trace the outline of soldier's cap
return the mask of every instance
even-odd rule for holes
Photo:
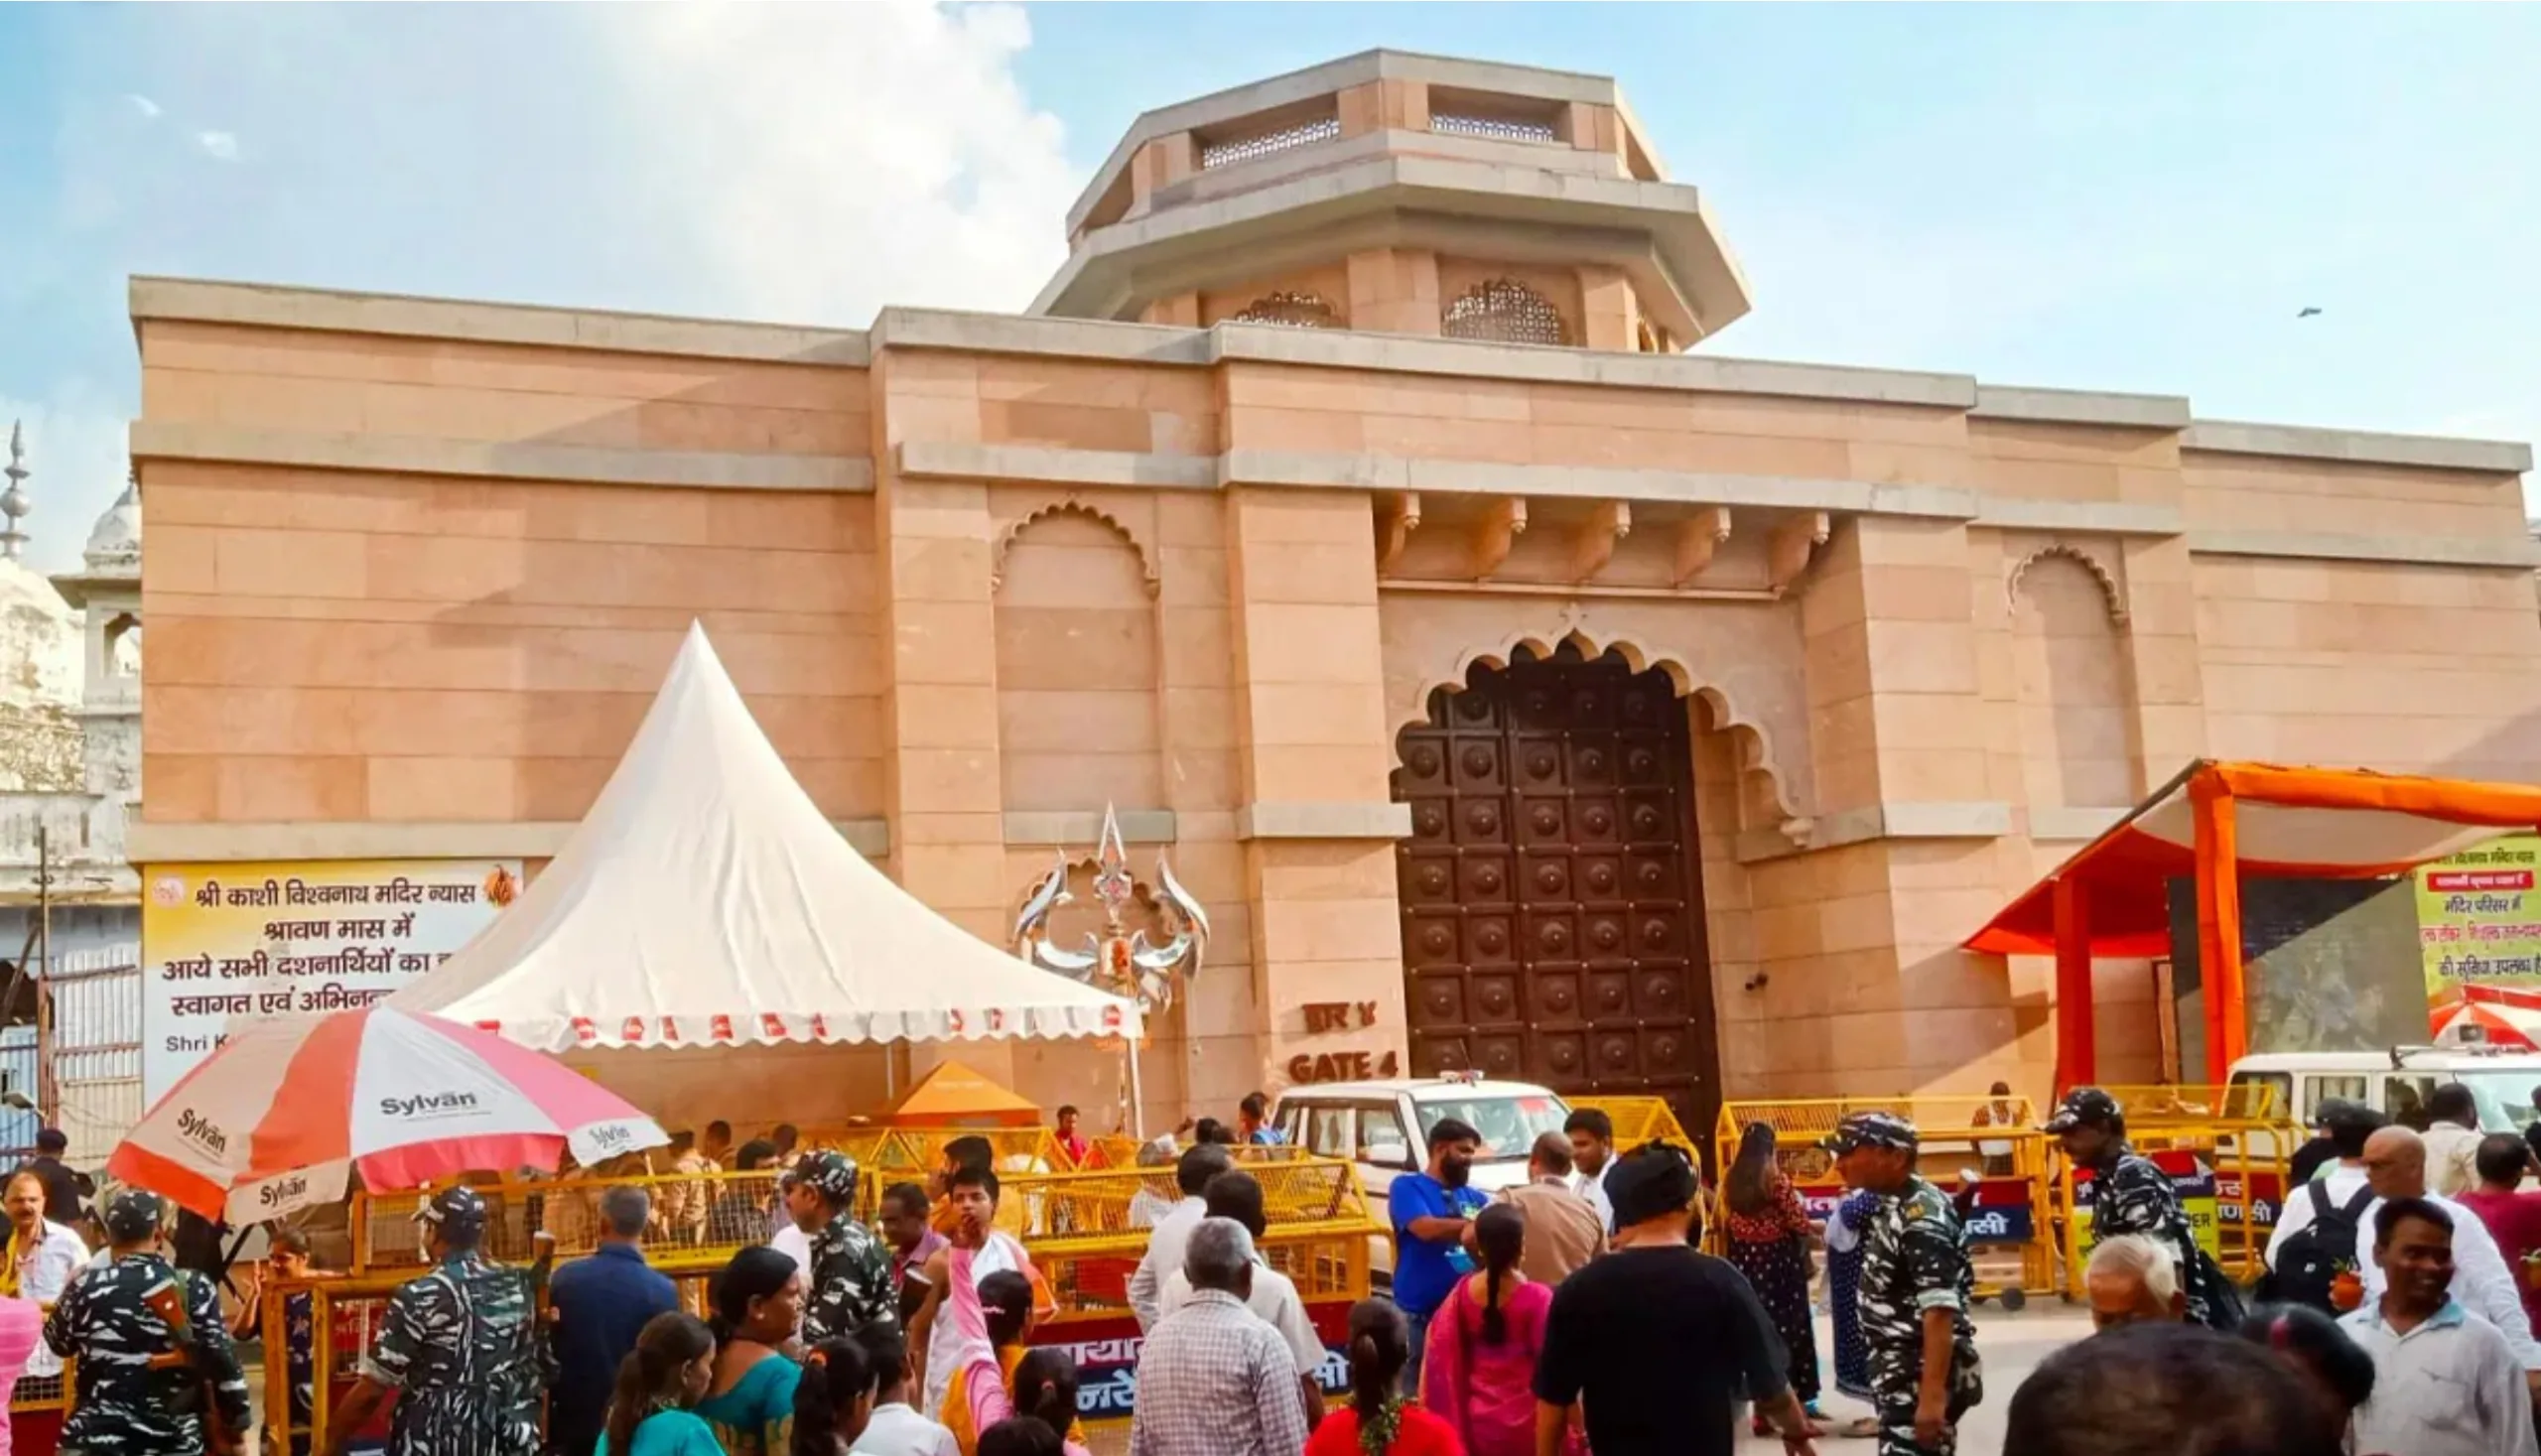
[[[1819,1144],[1837,1157],[1865,1147],[1915,1151],[1919,1145],[1919,1132],[1912,1122],[1895,1114],[1879,1111],[1867,1111],[1850,1114],[1840,1120],[1834,1132]]]
[[[2058,1134],[2079,1125],[2102,1125],[2122,1116],[2122,1109],[2111,1095],[2098,1087],[2080,1086],[2068,1092],[2055,1112],[2044,1125],[2043,1130],[2050,1134]]]
[[[856,1161],[844,1153],[824,1150],[807,1153],[797,1163],[791,1176],[798,1185],[808,1185],[836,1203],[852,1202],[856,1193],[859,1171]]]
[[[482,1229],[487,1219],[487,1209],[483,1198],[473,1189],[464,1185],[455,1185],[437,1192],[420,1204],[414,1217],[416,1222],[427,1224],[453,1233]]]
[[[104,1211],[101,1221],[110,1238],[120,1243],[129,1243],[150,1237],[161,1227],[165,1216],[165,1203],[157,1194],[138,1188],[127,1188],[116,1194]]]

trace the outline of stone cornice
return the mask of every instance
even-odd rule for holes
[[[575,822],[382,822],[360,821],[175,823],[141,821],[129,826],[126,851],[133,864],[334,860],[457,859],[548,859],[555,856],[578,826]],[[872,818],[835,822],[841,834],[859,853],[875,860],[888,853],[890,837],[887,820]]]
[[[1388,801],[1263,801],[1244,806],[1236,815],[1236,838],[1240,841],[1274,840],[1399,840],[1408,838],[1411,832],[1409,805]]]
[[[2189,425],[2180,443],[2183,451],[2263,456],[2508,474],[2528,473],[2533,465],[2533,450],[2529,444],[2221,421],[2200,420]]]
[[[862,368],[869,360],[866,331],[577,309],[135,275],[128,284],[129,312],[134,322],[171,321],[686,356],[741,359]]]
[[[212,281],[135,276],[129,288],[133,321],[175,320],[254,327],[859,367],[883,347],[926,348],[1204,367],[1243,361],[1417,374],[1708,393],[1739,393],[1961,410],[1974,417],[2180,431],[2183,451],[2507,474],[2529,472],[2534,459],[2527,444],[2193,419],[2177,397],[1997,386],[1960,374],[1742,359],[1708,354],[1644,354],[1524,346],[1418,336],[1223,325],[1207,330],[905,308],[885,308],[870,331],[845,331]]]
[[[599,484],[786,491],[860,492],[873,489],[872,463],[862,457],[676,451],[557,445],[534,441],[492,442],[375,435],[293,432],[200,422],[137,420],[129,428],[129,451],[133,461],[173,460],[295,467]]]
[[[1941,802],[1888,802],[1823,814],[1789,833],[1779,829],[1749,830],[1738,835],[1733,851],[1740,862],[1751,863],[1882,839],[1995,839],[2012,832],[2011,806],[2001,801],[1945,801]]]

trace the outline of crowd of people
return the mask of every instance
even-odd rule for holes
[[[1822,1144],[1848,1193],[1822,1223],[1801,1202],[1771,1128],[1750,1127],[1707,1200],[1695,1157],[1664,1142],[1619,1151],[1606,1116],[1581,1109],[1530,1147],[1526,1179],[1487,1198],[1472,1181],[1484,1138],[1453,1118],[1428,1126],[1423,1166],[1392,1184],[1393,1288],[1348,1311],[1345,1391],[1324,1387],[1331,1356],[1295,1284],[1268,1258],[1265,1191],[1237,1151],[1279,1135],[1251,1098],[1230,1125],[1202,1120],[1140,1158],[1173,1184],[1137,1216],[1149,1237],[1126,1295],[1140,1332],[1129,1443],[1134,1456],[1726,1456],[1745,1422],[1799,1453],[1833,1435],[1873,1440],[1882,1456],[1942,1456],[1987,1390],[1974,1322],[1967,1201],[1919,1175],[1919,1129],[1886,1111],[1851,1114]],[[883,1188],[870,1227],[854,1216],[862,1170],[836,1150],[797,1150],[772,1200],[701,1177],[721,1156],[759,1169],[790,1128],[736,1148],[720,1123],[676,1149],[680,1178],[593,1194],[595,1252],[543,1276],[487,1258],[488,1203],[466,1185],[435,1193],[418,1213],[427,1271],[395,1291],[325,1430],[311,1431],[306,1303],[291,1311],[289,1456],[337,1456],[386,1409],[390,1456],[1086,1456],[1078,1369],[1065,1349],[1031,1339],[1054,1310],[1048,1279],[999,1219],[1003,1188],[987,1138],[953,1138],[931,1179]],[[2073,1089],[2045,1124],[2086,1188],[2094,1240],[2082,1277],[2095,1335],[2049,1358],[2009,1398],[2007,1450],[2026,1456],[2520,1456],[2534,1450],[2541,1194],[2522,1190],[2537,1153],[2522,1135],[2479,1135],[2468,1092],[2447,1086],[2428,1099],[2425,1130],[2344,1102],[2324,1104],[2272,1235],[2257,1309],[2200,1247],[2169,1177],[2130,1144],[2122,1107],[2097,1088]],[[57,1164],[22,1166],[0,1194],[11,1227],[0,1296],[0,1383],[77,1358],[77,1394],[62,1447],[88,1456],[193,1456],[237,1450],[252,1410],[214,1286],[170,1261],[170,1210],[155,1195],[126,1188],[89,1214],[104,1248],[52,1219]],[[742,1228],[698,1319],[645,1252],[717,1238]],[[1821,1365],[1810,1294],[1821,1245],[1834,1348]],[[307,1242],[275,1230],[274,1273],[307,1274]],[[1827,1388],[1863,1400],[1870,1414],[1838,1424],[1819,1403]],[[1721,1258],[1699,1253],[1705,1207],[1718,1210]]]

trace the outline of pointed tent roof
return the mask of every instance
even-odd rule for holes
[[[752,1043],[970,1039],[1135,1033],[1140,1018],[1136,1004],[1027,964],[945,920],[865,860],[811,803],[757,726],[699,626],[693,626],[660,692],[611,778],[567,844],[508,910],[442,966],[398,993],[391,1004],[482,1025],[522,1044],[546,1050]]]
[[[947,1061],[921,1077],[892,1111],[889,1119],[896,1124],[950,1125],[1029,1125],[1039,1123],[1040,1107],[962,1063]]]

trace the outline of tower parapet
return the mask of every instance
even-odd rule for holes
[[[1632,351],[1674,351],[1716,332],[1749,310],[1748,288],[1695,188],[1670,181],[1614,81],[1607,77],[1379,50],[1141,114],[1069,211],[1070,257],[1032,305],[1034,314],[1202,327],[1234,321]]]

